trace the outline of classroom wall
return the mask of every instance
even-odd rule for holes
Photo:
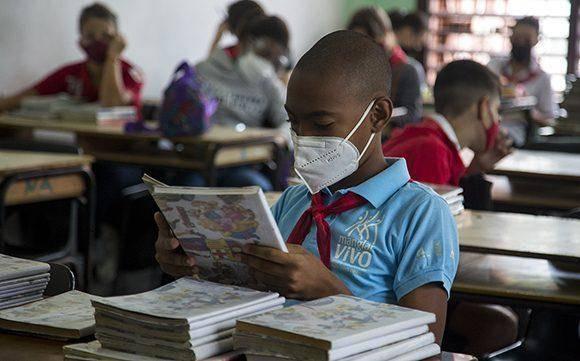
[[[230,0],[101,0],[119,15],[121,32],[126,35],[129,45],[125,56],[141,67],[145,74],[146,84],[144,91],[144,98],[159,98],[175,66],[184,59],[194,62],[202,60],[207,54],[209,44]],[[12,93],[32,84],[49,71],[66,62],[75,61],[83,57],[77,45],[78,36],[77,21],[80,8],[94,1],[86,0],[0,0],[0,96]],[[288,23],[291,33],[291,49],[297,58],[323,35],[341,27],[346,0],[259,0],[268,12],[282,16]]]

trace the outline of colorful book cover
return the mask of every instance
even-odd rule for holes
[[[396,305],[374,302],[350,296],[341,295],[323,298],[316,300],[242,319],[237,321],[236,331],[267,335],[280,338],[293,342],[299,342],[316,347],[327,350],[343,347],[392,333],[428,324],[435,322],[435,315],[431,313],[405,308]]]
[[[185,320],[189,323],[206,319],[210,319],[216,316],[280,298],[277,293],[262,292],[240,287],[225,285],[185,277],[154,290],[143,293],[133,295],[104,298],[92,301],[94,308],[115,309],[167,319]]]
[[[43,273],[48,273],[50,270],[50,266],[46,263],[23,259],[0,254],[0,281],[12,280],[13,279],[30,276]]]
[[[194,258],[200,271],[199,276],[206,280],[229,284],[248,285],[248,270],[246,265],[241,262],[242,247],[247,244],[255,244],[275,248],[287,253],[286,246],[267,204],[264,194],[259,187],[226,188],[170,187],[146,175],[143,180],[185,252]]]
[[[94,296],[78,291],[70,291],[65,293],[19,307],[0,311],[0,328],[22,332],[31,332],[37,334],[56,337],[69,338],[78,338],[90,335],[94,332],[95,321],[93,315],[94,310],[91,305],[91,299],[99,299],[100,297]]]

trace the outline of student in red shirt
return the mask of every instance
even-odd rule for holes
[[[411,177],[416,181],[457,186],[465,179],[492,169],[495,163],[511,152],[511,140],[499,127],[500,84],[497,76],[484,66],[471,60],[458,60],[448,64],[439,72],[434,87],[435,109],[437,113],[423,118],[422,122],[416,125],[409,125],[401,130],[395,130],[392,136],[383,146],[383,154],[388,157],[405,157]],[[503,306],[462,302],[450,305],[448,334],[449,348],[456,351],[479,355],[495,351],[514,342],[517,336],[518,317],[512,309]],[[474,152],[474,157],[470,165],[466,168],[460,155],[461,148],[468,148]],[[481,193],[481,184],[476,184],[478,189],[473,189],[472,193]]]
[[[127,105],[134,105],[139,107],[141,102],[142,77],[139,71],[120,56],[126,47],[126,42],[123,36],[118,32],[117,17],[110,9],[99,3],[95,3],[82,10],[79,21],[80,36],[79,45],[87,55],[87,60],[66,65],[52,73],[32,87],[12,96],[0,100],[0,112],[19,107],[22,99],[27,96],[66,93],[85,102],[98,102],[105,107]]]
[[[500,88],[498,78],[483,65],[469,60],[458,60],[450,63],[443,68],[438,75],[434,86],[435,114],[424,117],[421,123],[408,126],[401,130],[395,130],[390,139],[383,144],[384,156],[405,158],[412,178],[417,181],[458,186],[463,176],[489,171],[498,161],[511,152],[511,141],[499,127]],[[460,155],[461,148],[468,148],[474,152],[474,157],[470,165],[466,168]]]

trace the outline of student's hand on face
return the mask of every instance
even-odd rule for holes
[[[197,267],[195,265],[195,260],[185,254],[178,241],[172,234],[170,228],[162,214],[157,212],[154,217],[158,227],[158,237],[155,245],[156,253],[155,257],[161,268],[164,272],[172,276],[177,277],[190,276],[197,275],[198,271]]]
[[[109,58],[114,59],[118,59],[126,47],[126,41],[124,37],[120,34],[117,34],[116,36],[112,38],[109,44],[108,53]]]
[[[250,267],[250,273],[258,284],[263,285],[265,289],[277,292],[288,298],[304,300],[315,299],[337,294],[350,294],[348,288],[315,256],[299,245],[288,244],[289,254],[269,247],[250,245],[245,246],[242,260]]]
[[[495,166],[495,164],[505,157],[513,152],[513,140],[505,129],[500,129],[497,135],[495,142],[494,147],[488,151],[475,158],[478,163],[480,171],[486,172],[491,171]]]

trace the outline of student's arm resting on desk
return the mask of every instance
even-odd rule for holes
[[[400,258],[393,284],[393,288],[400,305],[434,313],[437,320],[435,324],[430,325],[430,330],[434,333],[437,343],[441,344],[446,318],[447,300],[450,295],[452,283],[457,270],[459,258],[459,248],[456,224],[447,205],[443,199],[435,195],[430,195],[421,199],[419,205],[410,205],[411,211],[405,232],[400,238]]]
[[[37,95],[36,89],[31,88],[23,91],[14,95],[3,98],[0,98],[0,113],[6,111],[15,109],[20,107],[21,102],[24,97],[30,96]]]
[[[134,103],[135,94],[125,86],[123,79],[121,55],[126,46],[125,40],[119,33],[111,42],[109,46],[107,57],[103,65],[103,69],[101,81],[99,88],[99,101],[102,106],[107,107],[128,105]]]

